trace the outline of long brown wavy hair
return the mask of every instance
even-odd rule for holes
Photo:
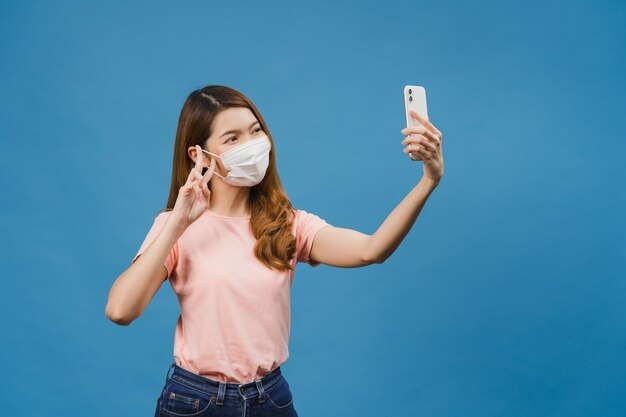
[[[190,146],[200,145],[203,149],[212,133],[212,123],[217,114],[228,108],[243,107],[250,109],[257,119],[271,142],[271,150],[269,156],[269,165],[262,181],[251,188],[247,207],[251,214],[250,225],[255,240],[254,255],[270,269],[285,270],[293,270],[290,263],[296,251],[296,242],[292,230],[294,215],[294,209],[283,187],[277,171],[274,143],[265,121],[256,107],[244,94],[230,87],[219,85],[209,85],[194,91],[187,98],[180,113],[175,140],[171,185],[166,208],[160,211],[171,211],[175,204],[179,190],[185,183],[190,171],[195,167],[195,163],[189,156],[187,150]],[[211,181],[207,185],[211,191]],[[205,167],[203,173],[209,168]]]

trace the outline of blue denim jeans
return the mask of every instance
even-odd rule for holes
[[[174,362],[167,371],[164,388],[158,398],[154,417],[197,417],[204,416],[227,417],[297,417],[290,388],[279,367],[262,378],[245,384],[218,381],[195,374],[179,366]],[[171,376],[168,374],[174,369]]]

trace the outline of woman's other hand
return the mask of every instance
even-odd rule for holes
[[[214,172],[216,164],[216,160],[212,157],[209,167],[204,175],[202,175],[203,163],[202,165],[203,155],[200,145],[196,145],[196,165],[190,172],[186,182],[180,189],[174,207],[172,211],[172,215],[186,226],[188,226],[198,219],[209,206],[211,193],[208,187],[208,183]]]

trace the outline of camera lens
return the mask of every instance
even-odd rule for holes
[[[409,101],[412,102],[412,96],[409,96]]]
[[[408,90],[409,94],[412,94],[412,89],[410,89]]]

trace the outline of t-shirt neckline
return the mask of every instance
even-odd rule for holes
[[[224,219],[233,220],[248,220],[252,217],[249,215],[245,217],[234,217],[228,216],[214,212],[210,210],[205,210],[205,212],[204,213],[212,217],[220,218]]]

